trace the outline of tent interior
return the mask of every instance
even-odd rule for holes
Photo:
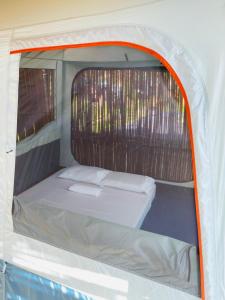
[[[200,297],[198,245],[190,137],[186,115],[185,102],[176,82],[164,66],[154,57],[132,48],[112,46],[28,52],[21,55],[19,78],[16,161],[15,170],[13,214],[14,231],[18,233],[97,260],[179,289]]]

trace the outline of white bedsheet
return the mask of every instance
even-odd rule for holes
[[[143,221],[150,208],[155,195],[155,185],[151,192],[147,195],[143,193],[138,193],[106,187],[103,188],[99,197],[95,197],[87,195],[84,195],[69,191],[68,189],[74,182],[72,180],[57,178],[58,172],[17,196],[17,198],[25,203],[38,202],[47,206],[59,208],[73,212],[93,217],[107,221],[134,228],[140,228]]]

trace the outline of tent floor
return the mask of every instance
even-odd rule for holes
[[[198,245],[197,233],[197,229],[195,209],[194,190],[191,188],[180,187],[168,184],[156,183],[156,195],[151,208],[143,222],[141,229],[143,230],[152,232],[164,235],[181,240],[194,245]]]

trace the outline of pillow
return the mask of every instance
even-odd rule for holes
[[[102,182],[102,185],[105,186],[112,187],[129,191],[131,191],[139,193],[144,193],[148,194],[155,186],[155,182],[153,178],[146,176],[127,173],[119,172],[110,172],[105,178]]]
[[[82,194],[89,195],[96,197],[98,197],[100,194],[102,190],[101,188],[95,185],[90,184],[82,183],[77,182],[68,188],[68,190],[74,192]]]
[[[103,168],[93,167],[80,165],[76,165],[65,169],[62,173],[60,173],[58,177],[61,178],[68,179],[76,181],[91,183],[93,184],[100,185],[101,181],[106,177],[106,175],[110,173],[110,171],[109,170],[101,169]]]

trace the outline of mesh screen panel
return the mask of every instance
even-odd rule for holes
[[[21,68],[19,72],[19,83],[18,108],[17,131],[17,142],[35,133],[48,123],[54,120],[54,70],[46,69],[31,69]]]
[[[184,99],[175,81],[164,67],[151,68],[145,69],[140,68],[130,69],[104,69],[100,68],[83,70],[75,77],[72,87],[72,109],[71,142],[72,152],[75,158],[82,164],[102,167],[113,170],[146,175],[159,179],[179,182],[192,181],[192,172],[191,153]]]

